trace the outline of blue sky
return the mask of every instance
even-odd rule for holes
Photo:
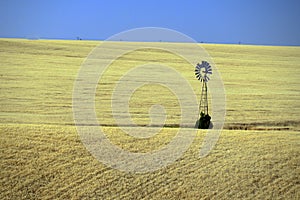
[[[200,42],[219,43],[236,43],[240,42],[250,44],[275,45],[300,45],[300,0],[203,0],[138,0],[84,0],[80,1],[70,0],[0,0],[0,37],[12,37],[74,39],[78,36],[84,39],[105,39],[119,32],[134,28],[145,27],[160,27],[172,29],[183,33]]]

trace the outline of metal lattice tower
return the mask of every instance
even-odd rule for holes
[[[207,91],[207,84],[204,80],[202,83],[201,97],[199,107],[199,117],[201,113],[204,113],[206,116],[208,113],[208,106]]]
[[[204,61],[203,60],[201,64],[198,63],[195,70],[195,74],[197,79],[201,81],[202,85],[201,90],[201,95],[199,107],[199,115],[200,117],[202,112],[204,115],[208,115],[208,107],[207,88],[207,83],[210,79],[208,76],[212,74],[212,70],[211,67],[208,62]]]

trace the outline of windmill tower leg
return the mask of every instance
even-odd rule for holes
[[[208,107],[207,90],[207,85],[205,81],[203,81],[202,84],[201,97],[199,107],[199,119],[196,124],[196,128],[201,129],[208,129],[210,124],[210,120],[211,118],[208,113]]]
[[[201,93],[201,97],[199,107],[199,116],[202,112],[203,113],[206,115],[208,114],[208,107],[207,92],[207,86],[206,82],[203,81]]]

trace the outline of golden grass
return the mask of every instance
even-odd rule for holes
[[[81,64],[86,56],[100,42],[76,41],[57,41],[0,39],[0,97],[1,101],[0,118],[0,160],[0,199],[7,199],[136,199],[300,199],[300,159],[299,155],[300,123],[299,117],[300,81],[298,74],[300,65],[300,47],[279,47],[202,44],[214,59],[225,85],[227,104],[227,112],[225,126],[217,145],[207,157],[200,159],[199,153],[206,131],[199,130],[193,143],[186,153],[174,163],[155,172],[140,174],[126,173],[107,167],[95,159],[83,146],[74,126],[72,111],[72,96],[73,84]],[[177,128],[164,128],[161,133],[149,139],[138,139],[130,137],[114,127],[108,101],[97,105],[98,117],[109,126],[103,128],[112,142],[124,149],[134,152],[149,152],[160,148],[169,142],[176,133]],[[155,102],[155,98],[146,97],[149,90],[159,91],[165,95],[160,101],[172,103],[164,105],[169,114],[168,124],[178,123],[178,103],[168,90],[159,86],[146,86],[135,92],[130,101],[130,108],[137,123],[145,124],[149,122],[147,109],[137,109],[142,106],[147,107]],[[191,83],[194,88],[198,87],[192,71],[187,71],[184,63],[163,52],[151,52],[172,66],[176,67]],[[109,75],[117,71],[113,67],[107,73],[106,80],[111,83],[104,86],[100,84],[97,89],[97,97],[109,97],[115,84]],[[147,61],[150,52],[142,52],[125,56],[140,59],[141,63]],[[126,59],[121,59],[113,63],[126,67]],[[252,130],[227,130],[229,129],[254,129]]]
[[[88,153],[75,133],[75,128],[71,126],[39,125],[1,125],[1,197],[10,199],[23,198],[65,199],[72,198],[78,199],[87,198],[110,199],[138,199],[142,198],[151,199],[158,199],[162,198],[179,199],[187,198],[194,199],[208,198],[223,199],[254,199],[295,199],[299,198],[299,133],[291,131],[223,131],[220,140],[209,156],[199,160],[198,154],[204,137],[204,131],[199,131],[195,140],[188,151],[176,162],[167,167],[151,173],[139,174],[130,174],[109,168],[99,162]],[[137,147],[135,141],[119,141],[120,145]],[[115,131],[115,128],[109,128],[108,131]]]

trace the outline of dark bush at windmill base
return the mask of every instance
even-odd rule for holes
[[[205,115],[202,111],[201,114],[200,118],[197,122],[197,126],[198,124],[197,128],[200,129],[208,129],[210,125],[210,121],[211,117],[207,114]]]

